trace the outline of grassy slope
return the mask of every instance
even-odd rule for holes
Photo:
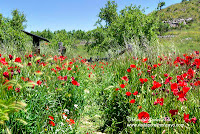
[[[174,38],[159,39],[159,42],[168,48],[169,44],[172,45],[181,52],[184,53],[190,51],[190,52],[196,50],[200,51],[200,38],[199,40],[200,34],[200,1],[198,0],[192,0],[194,1],[189,1],[176,4],[170,6],[166,8],[159,11],[159,13],[161,16],[161,20],[170,20],[180,18],[186,19],[189,18],[193,18],[194,20],[192,23],[188,24],[188,26],[184,28],[180,29],[175,29],[165,33],[165,35],[176,35],[176,37]]]

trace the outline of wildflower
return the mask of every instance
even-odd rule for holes
[[[55,126],[55,123],[54,122],[50,120],[49,123],[50,125]]]
[[[126,92],[126,95],[129,96],[131,95],[131,92]]]
[[[132,94],[135,95],[139,94],[138,93],[138,91],[136,91]]]
[[[184,112],[184,119],[186,123],[191,122],[191,120],[189,118],[189,114],[185,114]]]
[[[20,92],[20,88],[16,88],[15,90],[16,92]]]
[[[17,62],[21,63],[22,62],[20,57],[17,57],[15,60],[15,62]]]
[[[136,65],[132,64],[131,66],[130,64],[130,68],[136,68]]]
[[[178,114],[178,109],[176,110],[171,110],[168,112],[172,115],[170,116],[173,116]]]
[[[127,76],[124,76],[120,79],[127,81],[129,80]]]
[[[4,72],[3,75],[4,77],[9,79],[9,73],[8,72]]]
[[[120,85],[121,88],[125,88],[125,85],[123,84]]]
[[[143,78],[138,79],[140,80],[141,84],[145,84],[143,83],[148,81],[148,79],[147,78],[141,79]]]
[[[191,118],[191,122],[196,123],[197,120],[195,116],[194,118]]]
[[[159,97],[154,103],[154,105],[161,104],[159,105],[163,106],[164,99],[163,98],[159,99]]]
[[[49,119],[54,120],[54,117],[50,116],[49,115]]]
[[[166,74],[163,75],[166,77],[170,76],[166,73]]]
[[[9,59],[12,60],[13,58],[13,56],[11,55],[9,55]]]
[[[144,112],[140,112],[138,115],[138,119],[142,121],[144,123],[148,123],[148,122],[150,118],[149,114],[148,113],[143,111]]]
[[[127,72],[131,72],[131,68],[129,68],[128,67]]]
[[[117,88],[115,90],[117,91],[121,89]]]
[[[37,83],[39,85],[43,84],[42,83],[42,81],[38,80]]]
[[[158,88],[162,86],[159,82],[153,81],[153,86],[151,88],[152,90],[156,90],[154,89]]]
[[[135,103],[135,99],[133,99],[129,102],[131,103]]]

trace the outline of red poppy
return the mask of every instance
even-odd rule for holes
[[[148,81],[148,79],[147,78],[141,79],[143,78],[138,79],[140,80],[141,84],[145,84],[143,83]]]
[[[144,123],[148,123],[148,121],[150,118],[150,117],[148,113],[143,111],[144,112],[140,112],[138,115],[138,119],[142,121]]]
[[[21,63],[22,62],[20,57],[17,57],[15,60],[15,62],[20,62]]]
[[[117,91],[121,89],[117,88],[115,90]]]
[[[176,99],[179,100],[182,102],[188,99],[185,98],[186,93],[182,91],[181,91],[179,92],[178,93],[179,98]]]
[[[154,105],[161,104],[159,105],[163,106],[164,99],[163,98],[159,99],[159,97],[154,103]]]
[[[72,68],[70,67],[68,67],[67,70],[72,70]]]
[[[67,121],[70,125],[75,124],[75,121],[72,119],[66,119],[66,123]]]
[[[130,64],[130,68],[136,68],[136,65],[132,64],[131,66]]]
[[[191,122],[196,123],[197,120],[195,116],[194,118],[191,118]]]
[[[12,86],[8,86],[8,91],[13,89],[13,87]]]
[[[120,79],[127,81],[129,80],[127,76],[124,76]]]
[[[165,77],[169,77],[168,76],[167,72],[166,74],[164,74]]]
[[[126,95],[129,96],[131,95],[131,92],[126,92]]]
[[[135,99],[133,99],[129,102],[131,103],[135,103]]]
[[[187,83],[183,81],[178,81],[178,85],[181,87],[183,87],[187,86]]]
[[[172,83],[171,85],[171,89],[172,93],[173,91],[178,89],[178,84],[176,83]]]
[[[143,108],[141,107],[143,106],[138,106],[139,109]]]
[[[152,90],[156,90],[154,89],[158,88],[162,86],[159,82],[153,81],[153,86],[151,88]]]
[[[50,125],[55,126],[55,123],[54,122],[50,120],[49,123]]]
[[[128,67],[127,72],[131,72],[131,68],[129,68]]]
[[[15,90],[16,92],[20,92],[20,88],[16,88]]]
[[[189,118],[189,114],[185,114],[184,112],[184,119],[186,123],[191,122],[191,120]]]
[[[125,84],[121,84],[120,86],[121,88],[125,88]]]
[[[138,91],[136,91],[132,94],[135,95],[139,94],[138,93]]]
[[[168,84],[170,81],[171,79],[172,81],[172,77],[169,77],[166,79],[164,84]]]
[[[9,59],[12,60],[13,58],[13,56],[11,55],[9,55]]]
[[[3,75],[5,78],[9,78],[9,73],[8,72],[4,72]]]
[[[173,116],[178,114],[178,109],[176,110],[171,110],[168,112],[172,115],[170,116]]]
[[[37,83],[39,85],[43,84],[42,83],[42,81],[38,80]]]
[[[143,58],[145,59],[142,59],[142,63],[143,62],[147,61],[147,58]]]
[[[54,117],[50,116],[49,115],[49,119],[54,120]]]
[[[183,92],[186,93],[191,89],[188,87],[183,87]]]

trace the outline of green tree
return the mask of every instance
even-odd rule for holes
[[[165,7],[165,2],[161,2],[159,3],[158,4],[158,9],[161,10],[164,5]]]
[[[113,1],[111,2],[110,0],[106,3],[108,4],[105,4],[105,7],[100,9],[101,10],[99,14],[98,13],[98,17],[101,19],[97,21],[97,24],[100,24],[102,21],[103,19],[105,22],[107,27],[108,26],[112,23],[112,22],[116,20],[118,15],[117,12],[117,3],[116,5],[115,1]]]

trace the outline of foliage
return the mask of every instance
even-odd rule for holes
[[[165,6],[165,2],[160,2],[158,5],[159,10],[161,10],[162,7]]]
[[[114,19],[108,18],[104,18],[104,20],[110,25],[103,26],[102,24],[96,29],[92,31],[92,34],[95,40],[92,45],[89,46],[89,50],[91,48],[97,48],[100,50],[98,51],[103,51],[107,50],[111,48],[125,47],[126,45],[126,40],[132,39],[137,41],[137,46],[139,43],[139,46],[143,47],[151,44],[156,38],[158,19],[158,17],[156,17],[156,11],[154,12],[150,15],[145,15],[140,9],[140,7],[138,7],[130,5],[131,6],[126,7],[122,10],[121,10],[119,15],[115,15]],[[100,14],[106,14],[105,12],[110,15],[112,11],[114,15],[115,14],[116,14],[115,10],[117,6],[115,3],[112,3],[114,8],[109,9],[110,2],[108,1],[105,8],[106,10],[101,10]]]
[[[9,42],[9,43],[11,42],[19,49],[24,49],[24,43],[26,42],[27,38],[24,38],[24,33],[20,30],[22,30],[27,26],[23,24],[26,22],[26,18],[24,14],[25,13],[22,13],[16,9],[12,11],[12,19],[3,17],[1,20],[0,27],[0,42],[6,43]]]

